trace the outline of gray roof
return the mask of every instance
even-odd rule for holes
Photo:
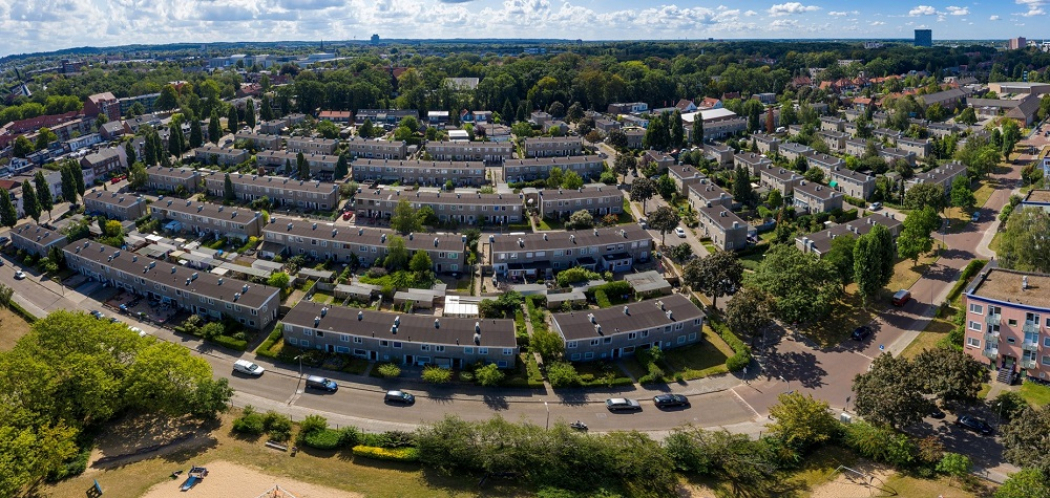
[[[795,185],[794,189],[797,197],[800,193],[806,196],[823,200],[827,200],[837,196],[841,196],[842,194],[829,187],[816,183],[805,181],[803,181]]]
[[[746,164],[753,166],[758,165],[765,163],[772,163],[772,161],[763,155],[749,152],[745,153],[736,153],[734,156],[735,160],[738,160]]]
[[[611,244],[628,243],[638,241],[652,241],[651,236],[636,224],[626,224],[618,226],[566,232],[546,232],[542,233],[491,235],[492,241],[491,245],[493,253],[567,249]]]
[[[47,228],[31,222],[19,226],[10,232],[11,235],[17,235],[42,245],[46,245],[65,240],[65,236],[59,232]]]
[[[223,154],[238,155],[246,152],[245,150],[233,148],[229,149],[224,148],[213,145],[207,145],[193,149],[194,153],[219,154]]]
[[[435,317],[428,315],[399,314],[338,306],[329,307],[318,303],[302,300],[286,314],[283,320],[285,324],[330,332],[412,343],[473,346],[496,348],[516,348],[513,320]]]
[[[354,167],[364,167],[369,166],[387,168],[405,169],[410,168],[420,170],[463,169],[485,169],[484,163],[480,161],[432,161],[387,159],[377,159],[357,158],[352,163]]]
[[[631,284],[632,288],[637,292],[650,292],[656,290],[668,289],[672,286],[658,271],[647,271],[642,273],[624,275],[624,280]]]
[[[153,208],[182,213],[186,213],[216,219],[238,219],[247,222],[252,220],[260,216],[260,212],[255,212],[245,209],[233,207],[226,207],[220,204],[209,203],[205,202],[193,202],[192,200],[172,199],[164,199],[162,198],[151,205]]]
[[[525,148],[530,145],[547,144],[554,144],[577,145],[582,146],[582,140],[578,137],[528,137],[524,139]]]
[[[605,156],[601,155],[578,155],[576,156],[563,156],[515,159],[508,159],[504,162],[505,167],[552,166],[563,167],[581,164],[601,163],[605,160]]]
[[[165,168],[161,166],[155,166],[147,168],[148,175],[151,175],[181,179],[189,179],[201,173],[195,170],[184,168],[172,168],[174,167]]]
[[[274,217],[263,229],[264,233],[286,234],[313,239],[324,239],[342,243],[384,247],[395,237],[402,237],[408,250],[445,251],[463,252],[465,245],[464,236],[455,234],[411,234],[402,236],[392,230],[358,227],[337,227],[331,223],[320,223],[308,220]]]
[[[403,192],[399,190],[367,189],[355,195],[355,201],[359,207],[362,200],[378,200],[399,201],[403,199],[411,203],[438,204],[444,204],[459,205],[463,204],[504,205],[514,205],[523,203],[521,194],[504,194],[458,193],[426,191],[407,191]]]
[[[113,206],[128,207],[136,205],[145,202],[143,198],[127,193],[110,192],[95,189],[87,192],[84,195],[85,202],[89,200]]]
[[[623,192],[614,187],[600,184],[596,186],[586,186],[579,189],[551,189],[539,191],[540,201],[553,200],[563,200],[590,199],[604,197],[623,197]]]
[[[893,231],[899,231],[902,222],[887,215],[879,214],[871,214],[863,218],[833,226],[834,227],[803,236],[795,237],[799,241],[812,241],[813,249],[823,255],[831,249],[832,239],[842,236],[855,237],[866,234],[877,224],[885,226]]]
[[[679,294],[675,294],[655,299],[630,303],[626,306],[628,313],[624,314],[624,306],[619,306],[595,310],[585,310],[553,314],[552,319],[565,340],[570,341],[586,340],[623,333],[655,328],[705,317],[704,313],[687,298]],[[602,327],[599,334],[597,326]]]
[[[771,165],[763,168],[759,171],[760,175],[765,174],[773,177],[782,181],[802,180],[802,176],[791,170],[780,168]]]
[[[107,149],[102,149],[97,152],[85,156],[84,159],[90,164],[95,164],[100,163],[115,157],[119,157],[119,153],[116,148],[105,148]]]
[[[746,229],[748,226],[747,222],[731,211],[720,205],[712,206],[701,206],[697,209],[709,217],[717,224],[725,230],[744,228]]]
[[[480,148],[491,149],[503,149],[502,152],[511,153],[513,148],[511,143],[507,142],[465,142],[443,141],[426,141],[426,147],[436,147],[462,149],[476,149]]]
[[[805,145],[800,144],[792,142],[785,142],[779,145],[779,150],[783,151],[788,150],[800,154],[807,152],[814,150],[813,149]]]
[[[939,103],[954,99],[962,98],[966,96],[965,90],[954,88],[945,91],[933,93],[934,94],[921,95],[916,98],[926,105],[931,105],[934,103]]]
[[[926,172],[917,174],[912,178],[908,180],[908,183],[916,184],[923,183],[934,183],[938,184],[953,176],[960,174],[966,174],[967,168],[957,161],[952,162],[941,166]]]
[[[701,200],[707,202],[717,201],[726,197],[733,197],[729,193],[708,179],[702,179],[686,181],[687,188]]]
[[[280,188],[285,190],[309,193],[318,193],[326,195],[330,194],[338,188],[337,184],[331,183],[323,183],[320,181],[315,181],[293,180],[289,178],[278,176],[261,176],[253,174],[249,175],[241,173],[230,174],[231,182],[235,185],[246,185],[264,187]],[[215,172],[209,175],[209,180],[225,181],[225,174]]]

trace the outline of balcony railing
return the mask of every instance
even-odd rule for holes
[[[982,350],[982,354],[986,357],[993,360],[997,359],[998,354],[998,350],[997,348],[995,349],[986,349]]]
[[[1000,332],[989,332],[985,334],[985,339],[986,343],[991,344],[999,343],[998,342],[1000,338]]]
[[[1032,359],[1030,360],[1021,360],[1020,364],[1022,368],[1027,369],[1032,369],[1036,368],[1036,360]]]
[[[1023,350],[1028,351],[1034,352],[1039,350],[1039,343],[1037,342],[1024,342],[1021,346]]]
[[[1025,322],[1022,328],[1024,333],[1040,334],[1040,328],[1038,323],[1029,322]]]
[[[987,314],[986,317],[986,323],[990,325],[1000,325],[1001,321],[1001,314]]]

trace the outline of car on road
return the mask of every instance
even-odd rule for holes
[[[233,371],[254,376],[259,376],[266,372],[264,368],[250,361],[241,359],[236,361],[233,365]]]
[[[26,278],[26,276],[22,270],[17,270],[14,276],[15,280],[21,280]]]
[[[136,334],[141,337],[145,337],[147,334],[145,331],[137,327],[130,327],[129,329]]]
[[[386,393],[384,397],[384,401],[390,403],[398,403],[406,405],[410,405],[414,403],[415,400],[414,395],[400,390],[391,390]]]
[[[690,402],[686,396],[679,394],[671,394],[662,394],[654,396],[653,400],[654,404],[657,408],[686,407],[690,407]]]
[[[352,213],[351,211],[345,211],[342,216],[343,221],[351,219]]]
[[[637,400],[625,398],[610,398],[605,401],[608,411],[641,411],[641,406]]]
[[[947,416],[944,412],[935,405],[928,415],[930,418],[937,419],[943,419]]]
[[[893,305],[898,307],[903,306],[911,299],[910,291],[903,289],[899,290],[893,295],[892,302]]]
[[[683,238],[687,237],[686,236],[686,232],[682,227],[678,227],[676,228],[675,229],[675,233],[678,237]]]
[[[97,319],[102,319],[106,316],[103,313],[97,310],[93,310],[89,313]]]
[[[872,328],[866,325],[862,325],[853,330],[851,337],[854,341],[862,342],[869,338],[872,333]]]
[[[871,211],[876,211],[881,210],[883,206],[881,202],[874,202],[870,204],[868,209]]]
[[[976,212],[972,214],[971,218],[972,222],[978,222],[980,218],[980,216],[979,212]]]
[[[1,258],[0,260],[0,267],[4,266],[5,264],[5,263]]]
[[[338,386],[336,382],[330,379],[324,377],[313,375],[311,375],[306,377],[306,388],[315,389],[328,392],[335,392],[338,390]]]
[[[993,431],[992,427],[988,423],[981,419],[966,415],[962,415],[956,420],[955,424],[965,429],[984,435],[991,435]]]

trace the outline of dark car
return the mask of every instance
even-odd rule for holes
[[[937,407],[935,405],[930,412],[928,416],[934,419],[944,419],[947,415],[941,410]]]
[[[969,430],[984,435],[988,435],[992,434],[993,430],[991,426],[981,419],[966,415],[958,417],[955,424]]]
[[[93,310],[89,313],[97,319],[102,319],[106,316],[103,313],[97,310]]]
[[[654,404],[657,408],[686,407],[690,406],[690,402],[686,396],[678,394],[661,394],[653,397]]]
[[[855,328],[851,335],[851,338],[856,341],[862,342],[869,338],[872,333],[871,327],[864,325]]]
[[[392,390],[385,393],[384,401],[394,403],[400,403],[406,405],[410,405],[414,403],[415,399],[413,395],[399,390]]]
[[[636,411],[641,410],[641,407],[637,400],[625,398],[611,398],[606,400],[607,409],[611,411]]]

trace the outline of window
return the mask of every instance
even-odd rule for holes
[[[363,339],[360,337],[355,337],[354,336],[353,341],[355,344],[361,344],[363,343]],[[346,337],[348,336],[343,336]]]
[[[603,339],[603,343],[606,344],[611,344],[612,340],[612,338],[610,337],[604,337]]]
[[[1050,356],[1046,356],[1044,355],[1041,360],[1042,364],[1050,366]]]
[[[572,361],[579,361],[581,357],[580,353],[573,353],[570,358],[571,358]],[[587,354],[591,354],[593,353],[589,353]]]
[[[514,354],[514,350],[511,348],[504,348],[503,351],[503,355],[506,356],[511,356]]]
[[[474,354],[474,348],[472,347],[465,347],[463,351],[465,355],[466,354],[470,355]]]
[[[314,335],[314,331],[309,329],[304,329],[303,331],[303,335],[306,336],[312,336]]]
[[[383,347],[387,347],[389,346],[389,342],[385,340],[381,340],[380,342],[380,346]]]
[[[588,360],[590,360],[594,358],[594,353],[592,352],[588,352],[584,354],[584,358]]]
[[[629,340],[633,340],[637,338],[637,333],[633,332],[632,332],[628,334],[628,338]]]
[[[1045,337],[1043,340],[1043,347],[1050,348],[1050,337]]]
[[[984,306],[973,303],[971,303],[969,307],[969,311],[976,314],[981,315],[983,314],[983,307]]]
[[[420,345],[421,351],[430,351],[430,345],[425,344],[421,344],[423,345]]]
[[[478,354],[483,355],[487,355],[488,353],[488,348],[478,348]]]
[[[1012,326],[1016,326],[1017,324],[1017,320],[1015,319],[1008,319],[1008,325]]]
[[[684,344],[686,340],[686,336],[678,336],[677,341],[678,344]]]
[[[569,349],[573,349],[578,347],[578,342],[576,341],[568,341],[566,344],[566,348]]]
[[[688,337],[688,340],[693,341],[697,339],[697,333],[693,332],[695,333],[690,333]]]
[[[967,337],[966,341],[968,347],[977,348],[981,347],[980,346],[980,340],[974,337]]]
[[[301,340],[299,345],[304,348],[306,348],[310,347],[310,341],[306,340]]]
[[[436,345],[435,348],[435,352],[444,352],[445,350],[445,346],[441,345]]]
[[[674,325],[674,329],[677,330],[682,330],[684,327],[684,323],[677,323]]]
[[[397,349],[401,349],[402,347],[402,343],[397,341],[393,342],[393,348]]]
[[[297,345],[298,345],[299,342],[297,338],[293,337],[288,337],[287,340],[290,344]]]
[[[982,330],[981,324],[978,322],[974,321],[970,321],[969,324],[969,328],[972,330],[978,331]]]
[[[649,336],[649,331],[647,330],[645,330],[641,332],[641,337],[646,338]]]

